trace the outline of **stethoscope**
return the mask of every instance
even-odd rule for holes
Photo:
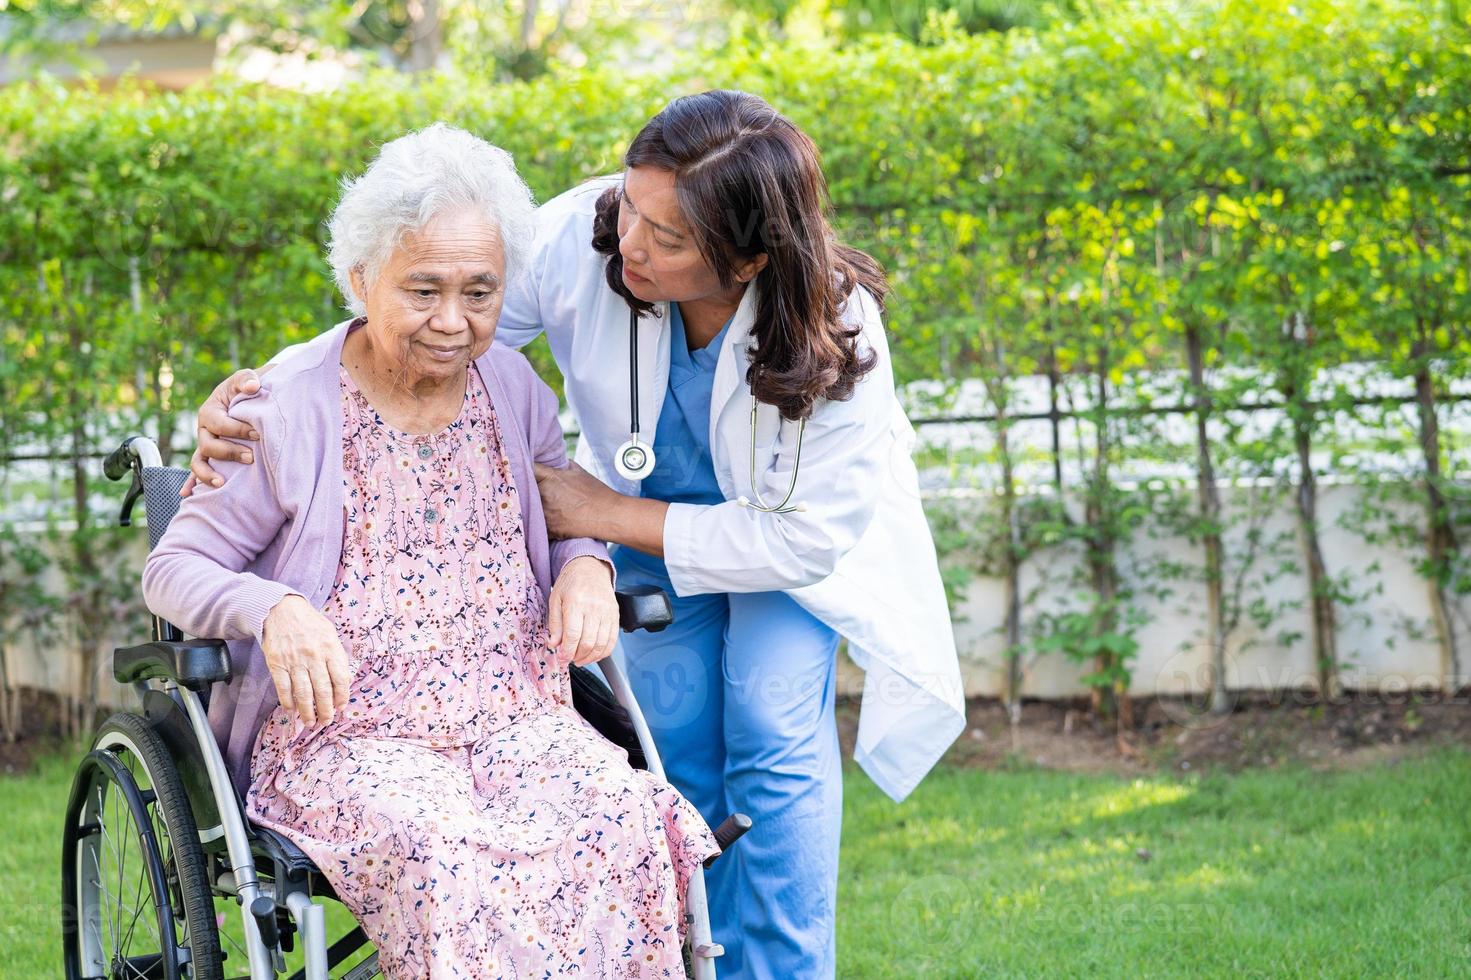
[[[613,462],[616,470],[623,478],[640,482],[653,472],[657,461],[652,446],[640,441],[638,382],[638,317],[636,311],[630,310],[629,330],[630,376],[630,438],[616,450]],[[756,470],[756,439],[758,403],[753,391],[751,401],[749,475],[755,502],[742,495],[737,502],[740,506],[767,513],[780,514],[807,511],[805,502],[792,502],[799,470],[806,419],[800,420],[791,478],[786,493],[780,502],[774,506],[766,504],[757,485]]]

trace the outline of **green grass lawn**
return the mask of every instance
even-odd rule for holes
[[[894,805],[852,768],[846,783],[839,924],[840,977],[1357,976],[1438,977],[1471,975],[1471,753],[1443,750],[1415,761],[1348,773],[1270,770],[1187,779],[1081,776],[1036,770],[996,772],[940,768],[903,805]],[[30,775],[0,778],[0,895],[0,979],[59,976],[58,831],[72,760],[52,754]]]

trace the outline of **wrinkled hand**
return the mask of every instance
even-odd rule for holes
[[[537,463],[534,468],[549,534],[553,539],[568,539],[582,537],[606,538],[600,531],[599,517],[607,517],[621,496],[573,462],[563,469]]]
[[[347,702],[352,675],[347,655],[332,623],[301,596],[289,595],[276,604],[267,616],[262,633],[262,649],[281,704],[294,711],[306,725],[327,724]]]
[[[549,643],[566,660],[583,667],[611,654],[619,629],[619,617],[611,570],[602,560],[591,556],[581,556],[568,562],[555,582],[549,600],[548,626],[550,634]]]
[[[199,482],[216,488],[223,485],[223,478],[208,464],[207,459],[233,460],[248,464],[253,463],[254,455],[250,448],[227,440],[232,439],[259,441],[259,434],[249,424],[238,421],[230,416],[228,410],[233,399],[239,394],[253,394],[259,390],[260,384],[258,373],[250,369],[241,369],[219,384],[199,409],[196,427],[198,443],[190,462],[190,476],[179,493],[183,497],[189,496]]]

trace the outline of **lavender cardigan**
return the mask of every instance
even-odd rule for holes
[[[257,733],[279,701],[260,646],[263,623],[270,609],[286,595],[299,593],[320,609],[326,601],[341,559],[344,509],[339,365],[343,345],[353,321],[348,321],[289,351],[263,379],[259,394],[240,397],[230,409],[234,418],[251,423],[260,435],[255,465],[223,461],[212,464],[225,479],[223,487],[202,489],[185,500],[144,567],[143,590],[149,609],[192,635],[228,640],[233,672],[231,683],[215,685],[209,700],[209,719],[236,787],[245,792]],[[565,447],[557,416],[557,399],[520,353],[494,344],[474,362],[495,406],[521,505],[527,551],[536,580],[545,595],[568,560],[585,554],[609,561],[604,545],[585,538],[550,543],[532,464],[566,465]]]

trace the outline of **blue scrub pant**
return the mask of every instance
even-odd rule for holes
[[[653,584],[666,589],[674,606],[675,624],[660,633],[624,633],[617,654],[652,732],[670,783],[691,801],[713,828],[733,811],[750,815],[754,827],[706,872],[713,937],[726,951],[715,963],[721,980],[768,978],[829,978],[835,976],[835,916],[842,792],[840,756],[834,710],[837,634],[782,592],[675,596],[661,560],[619,547],[614,558],[620,585]]]

